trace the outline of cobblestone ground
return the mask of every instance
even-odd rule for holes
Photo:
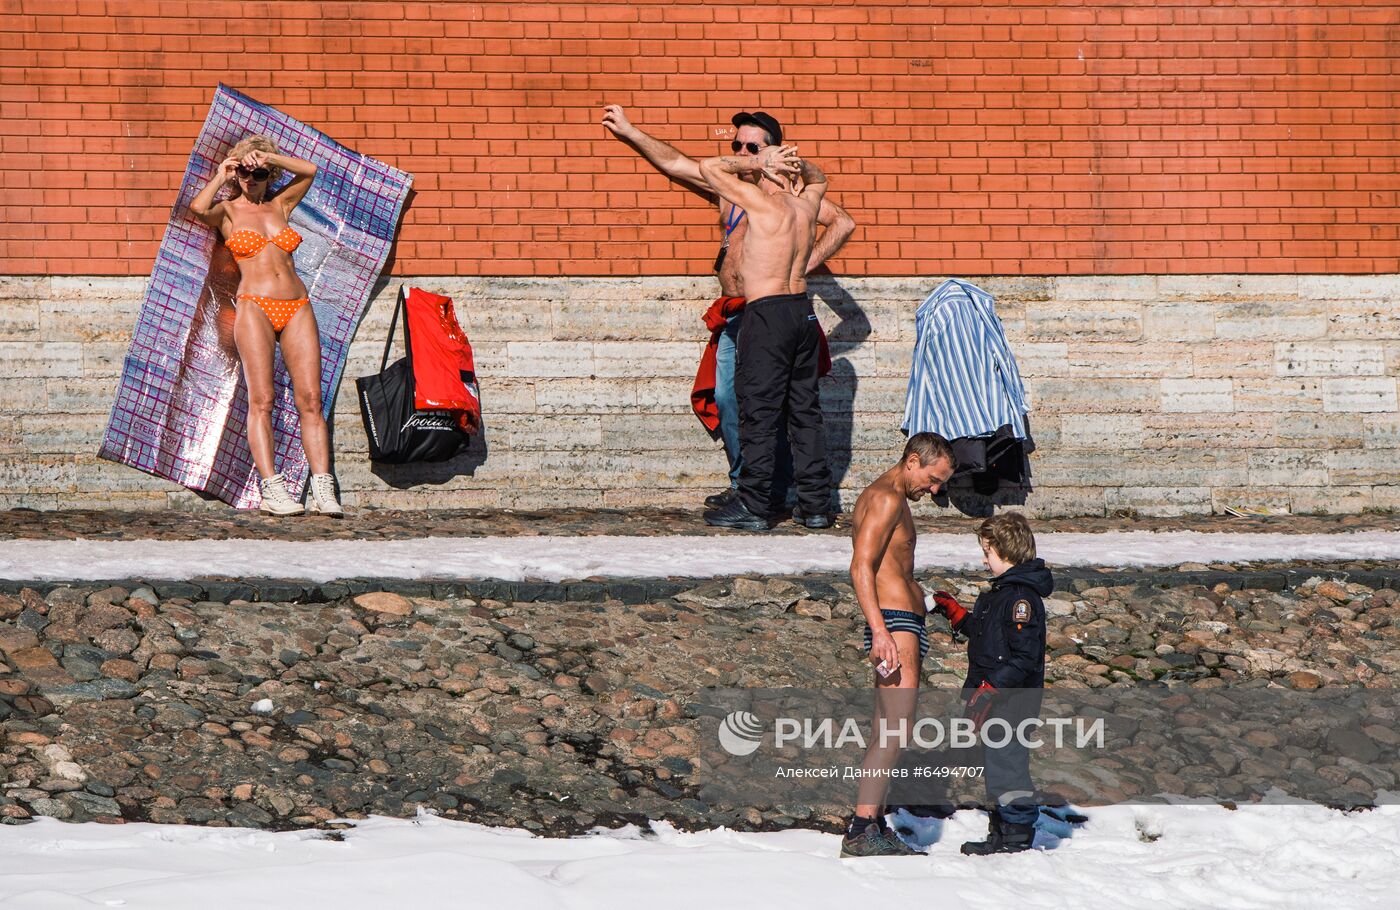
[[[663,510],[563,510],[543,512],[500,510],[406,511],[359,510],[340,520],[317,517],[274,518],[257,513],[212,507],[207,511],[39,511],[23,509],[0,511],[0,539],[207,539],[252,538],[299,540],[326,539],[398,539],[429,536],[633,535],[638,536],[734,534],[705,526],[699,511]],[[1334,516],[1276,516],[1256,519],[1230,516],[1188,516],[1171,518],[1105,517],[1036,520],[1035,528],[1046,531],[1175,530],[1226,532],[1320,533],[1367,530],[1400,530],[1400,515],[1377,513]],[[917,526],[924,532],[971,532],[981,519],[949,515],[914,506]],[[849,533],[848,516],[841,516],[833,530],[812,532],[785,522],[771,534]]]
[[[455,818],[563,834],[621,821],[665,817],[685,826],[834,828],[844,807],[839,800],[796,802],[777,791],[768,800],[729,802],[706,784],[717,774],[704,746],[715,731],[705,687],[869,686],[870,672],[859,648],[862,626],[850,587],[837,577],[717,579],[626,604],[603,589],[590,601],[520,600],[454,593],[341,592],[321,603],[219,598],[159,586],[26,588],[0,598],[0,819],[15,824],[37,815],[77,820],[130,820],[278,828],[324,825],[373,813],[407,817],[422,807]],[[1393,568],[1371,566],[1366,582],[1298,578],[1287,590],[1237,589],[1253,576],[1226,572],[1209,587],[1143,573],[1071,577],[1050,602],[1050,687],[1062,690],[1168,687],[1190,693],[1237,685],[1303,692],[1339,687],[1362,694],[1391,689],[1400,678],[1400,609]],[[1295,743],[1278,720],[1242,718],[1238,742],[1165,769],[1147,723],[1133,742],[1146,758],[1115,769],[1117,795],[1255,793],[1304,765],[1365,804],[1365,795],[1400,784],[1392,768],[1316,759],[1316,737],[1341,738],[1361,758],[1397,754],[1397,717],[1383,712],[1337,731],[1310,722]],[[928,685],[956,686],[966,665],[961,649],[934,620],[933,648],[923,669]],[[974,596],[975,578],[938,576],[924,582]],[[179,531],[246,519],[193,516]],[[390,521],[384,533],[406,532]]]

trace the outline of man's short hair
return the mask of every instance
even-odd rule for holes
[[[945,438],[938,434],[930,432],[922,432],[911,436],[908,440],[900,461],[906,460],[910,454],[916,454],[921,465],[926,467],[932,465],[945,458],[956,465],[956,459],[950,444]]]
[[[1026,518],[1021,513],[1007,512],[990,517],[983,522],[978,531],[979,539],[986,542],[1002,559],[1014,566],[1036,558],[1037,553],[1034,535]]]

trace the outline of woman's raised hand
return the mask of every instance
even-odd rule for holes
[[[218,167],[216,174],[216,179],[222,184],[234,179],[237,167],[239,163],[238,159],[230,157],[223,160]]]

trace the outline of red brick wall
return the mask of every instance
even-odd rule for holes
[[[142,274],[148,270],[192,142],[218,80],[280,108],[354,147],[415,173],[418,194],[404,221],[394,270],[404,274],[628,275],[708,272],[718,238],[711,209],[651,171],[597,124],[603,102],[624,103],[638,123],[693,155],[711,154],[733,110],[763,108],[783,118],[793,139],[833,175],[833,193],[861,225],[835,267],[846,274],[1400,272],[1397,117],[1400,11],[1393,2],[986,2],[707,3],[213,2],[186,0],[0,0],[0,274]]]

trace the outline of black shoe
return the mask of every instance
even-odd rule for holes
[[[866,826],[863,832],[853,836],[848,834],[843,838],[840,851],[840,858],[855,858],[881,856],[926,856],[925,852],[914,849],[905,844],[893,831],[882,830],[878,824],[873,823]]]
[[[711,510],[720,509],[724,507],[737,496],[737,490],[730,486],[721,492],[706,497],[704,501],[705,508]]]
[[[1021,852],[1031,849],[1034,836],[1034,826],[1006,822],[996,810],[989,814],[989,837],[983,841],[972,841],[962,844],[960,850],[963,855],[986,855]]]
[[[1047,805],[1042,804],[1041,811],[1045,814],[1056,820],[1072,825],[1081,825],[1089,822],[1089,816],[1075,810],[1067,805],[1063,806]]]
[[[753,514],[745,505],[740,497],[736,495],[722,508],[705,512],[703,517],[706,523],[712,526],[755,531],[769,531],[772,526],[769,520]]]
[[[830,528],[834,522],[833,516],[827,513],[810,515],[803,512],[800,506],[795,506],[792,511],[792,520],[810,529],[823,529]]]

